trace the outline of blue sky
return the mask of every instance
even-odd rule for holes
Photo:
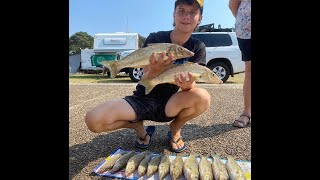
[[[92,36],[97,33],[131,32],[139,33],[146,38],[151,32],[173,29],[172,23],[173,19],[174,0],[69,0],[69,37],[75,33],[81,31],[86,32]],[[220,23],[222,28],[229,28],[234,27],[234,22],[235,20],[231,12],[228,7],[229,0],[204,0],[204,9],[202,21],[200,25],[214,23],[216,29]]]

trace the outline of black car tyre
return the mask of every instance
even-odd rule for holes
[[[231,73],[230,74],[230,69],[228,65],[222,62],[216,62],[211,64],[207,67],[210,69],[218,76],[219,76],[222,81],[225,82],[227,81]]]
[[[129,69],[129,73],[130,79],[134,82],[138,82],[141,78],[143,74],[143,68],[131,68]]]

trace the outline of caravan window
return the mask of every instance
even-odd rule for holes
[[[103,44],[108,45],[112,44],[113,45],[122,45],[124,44],[125,46],[126,42],[126,38],[104,38],[103,40]]]

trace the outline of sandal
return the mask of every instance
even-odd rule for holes
[[[135,146],[138,148],[144,149],[149,147],[151,145],[152,137],[155,131],[155,126],[149,126],[146,128],[146,132],[147,132],[145,136],[143,138],[139,137],[137,138],[141,141],[145,141],[145,140],[148,134],[150,138],[149,141],[149,143],[145,145],[145,144],[142,143],[141,145],[138,140],[137,142],[136,140]]]
[[[182,137],[179,137],[177,141],[174,141],[171,135],[171,131],[169,131],[168,134],[169,143],[170,145],[170,141],[171,141],[176,144],[177,147],[179,145],[177,143],[180,141],[182,141]],[[183,147],[176,149],[171,146],[171,150],[177,153],[179,153],[185,150],[186,148],[186,143],[184,143]]]
[[[247,122],[246,120],[240,120],[240,118],[235,120],[233,123],[233,126],[241,128],[247,127],[246,126],[251,123],[251,116],[247,114],[244,113],[239,116],[241,117],[243,116],[248,118]]]

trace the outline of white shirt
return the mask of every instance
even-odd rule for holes
[[[241,0],[241,2],[238,9],[236,17],[235,26],[235,31],[238,38],[245,39],[251,39],[251,0]]]

